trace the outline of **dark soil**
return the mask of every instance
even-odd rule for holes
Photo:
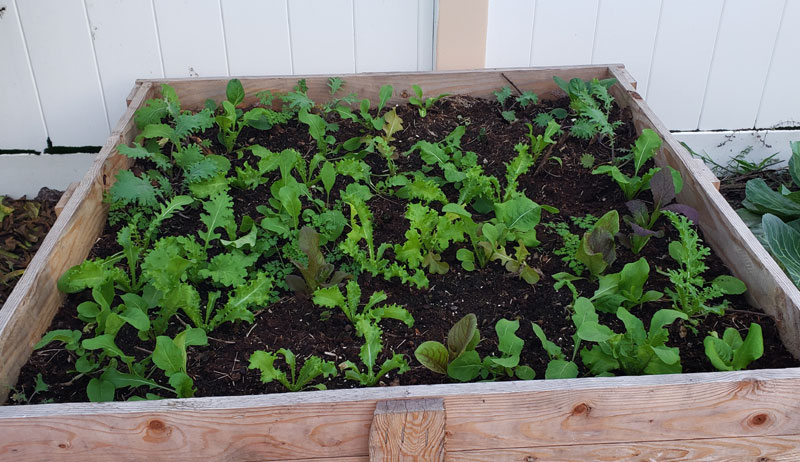
[[[464,271],[455,257],[455,245],[442,256],[450,265],[450,273],[430,276],[430,290],[418,290],[363,273],[358,279],[365,299],[372,291],[385,290],[389,303],[399,303],[409,310],[416,321],[413,329],[393,320],[383,321],[384,347],[380,362],[394,352],[405,354],[412,370],[402,375],[388,374],[381,386],[441,383],[449,379],[431,372],[414,360],[414,349],[427,339],[443,342],[451,325],[469,312],[477,315],[482,341],[477,348],[481,356],[498,353],[494,324],[501,318],[521,320],[518,335],[526,340],[520,363],[532,366],[538,378],[543,378],[548,358],[529,326],[532,321],[540,325],[550,339],[571,353],[573,328],[569,308],[572,298],[568,290],[554,291],[552,274],[568,270],[554,251],[563,245],[560,238],[541,224],[537,230],[541,245],[533,249],[529,262],[545,275],[534,287],[508,273],[496,262],[473,272]],[[262,385],[257,371],[247,369],[249,355],[256,350],[290,349],[301,359],[313,354],[338,363],[347,359],[356,362],[361,344],[345,317],[337,310],[327,321],[320,321],[321,309],[308,300],[285,292],[281,300],[258,311],[253,324],[226,324],[210,334],[209,347],[191,348],[188,368],[197,388],[197,396],[241,395],[284,391],[277,383]],[[413,107],[397,107],[405,130],[395,135],[398,153],[406,152],[417,140],[440,141],[458,125],[467,125],[462,150],[476,152],[487,174],[496,175],[504,185],[505,163],[517,156],[512,146],[526,140],[527,123],[539,112],[568,105],[566,99],[515,110],[520,121],[511,125],[503,119],[497,102],[457,96],[439,101],[424,120]],[[559,215],[544,213],[543,221],[569,221],[568,216],[600,215],[612,209],[627,214],[624,197],[616,183],[607,175],[593,175],[579,161],[584,152],[596,156],[596,165],[610,160],[611,148],[600,141],[586,142],[570,137],[557,144],[550,156],[561,162],[549,161],[534,175],[535,166],[521,181],[520,188],[534,201],[559,208]],[[713,371],[703,351],[702,340],[711,329],[721,333],[727,326],[745,330],[751,322],[759,322],[764,329],[765,355],[750,368],[795,367],[799,363],[782,347],[772,318],[749,306],[743,296],[731,297],[731,308],[724,317],[710,316],[700,322],[697,335],[679,321],[672,325],[669,346],[679,346],[684,372]],[[36,401],[48,399],[59,401],[85,401],[86,377],[76,378],[69,372],[74,356],[53,344],[34,353],[22,370],[17,391],[32,391],[35,377],[40,372],[51,390],[37,395]],[[678,235],[664,218],[656,226],[665,230],[666,238],[651,240],[639,256],[618,245],[618,259],[608,271],[617,272],[625,264],[645,255],[652,269],[646,289],[663,289],[668,279],[655,271],[675,267],[667,253],[667,244]],[[317,146],[305,127],[294,121],[266,132],[246,128],[239,137],[241,144],[260,144],[274,151],[291,147],[310,157]],[[403,243],[407,222],[403,216],[405,201],[392,196],[377,196],[368,203],[375,218],[375,242]],[[238,217],[244,214],[261,217],[254,209],[270,193],[264,185],[255,191],[231,189]],[[84,324],[76,319],[76,308],[88,295],[70,296],[51,324],[51,329],[81,329]],[[116,342],[124,351],[142,356],[151,348],[125,327]],[[197,212],[173,220],[162,229],[164,234],[196,233]],[[626,123],[617,131],[617,155],[636,138],[629,114],[614,113]],[[117,251],[114,230],[109,228],[92,254],[105,255]],[[652,313],[671,306],[666,298],[633,311],[648,325]],[[422,165],[418,153],[397,160],[399,170],[417,169]],[[359,127],[343,121],[336,140],[343,141],[360,133]],[[712,255],[706,280],[729,271]],[[385,174],[386,163],[378,156],[367,156],[374,174]],[[612,315],[600,313],[601,321],[621,333],[623,325]],[[341,376],[325,382],[329,389],[355,386]],[[582,293],[591,295],[596,287],[584,280],[576,283]],[[210,129],[206,135],[215,141],[211,150],[225,152]],[[346,187],[341,175],[334,189]],[[174,333],[184,327],[176,322]],[[578,234],[582,231],[571,225],[572,232]],[[245,160],[233,160],[235,166]]]
[[[56,219],[54,208],[60,197],[62,192],[43,187],[35,199],[28,200],[24,197],[18,200],[12,200],[0,197],[0,208],[8,207],[13,210],[9,215],[0,220],[0,307],[4,304],[19,279],[35,254]],[[5,214],[0,210],[0,218]]]

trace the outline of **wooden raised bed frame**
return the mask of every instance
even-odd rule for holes
[[[431,385],[139,402],[59,404],[0,407],[0,459],[77,461],[104,460],[347,460],[451,460],[456,461],[525,460],[800,460],[800,368],[678,375]],[[396,90],[392,102],[405,103],[415,83],[431,95],[447,92],[486,97],[510,81],[547,99],[558,91],[551,76],[618,79],[611,91],[620,106],[630,107],[637,130],[653,128],[665,139],[656,162],[679,169],[686,183],[679,200],[700,210],[705,239],[737,276],[747,283],[751,302],[775,318],[786,348],[800,358],[800,295],[715,188],[715,177],[684,150],[641,99],[630,76],[621,65],[435,73],[346,75],[346,90],[374,99],[381,84],[392,84]],[[223,100],[227,79],[139,80],[129,98],[129,107],[70,200],[0,314],[0,401],[4,401],[33,347],[47,328],[64,297],[56,289],[56,280],[65,270],[83,260],[103,228],[107,211],[101,200],[118,170],[129,167],[131,160],[116,153],[116,145],[130,142],[136,134],[132,113],[160,90],[160,82],[174,86],[185,108],[200,108],[206,98]],[[250,103],[259,90],[290,91],[299,77],[242,79]],[[311,99],[322,101],[327,97],[326,77],[307,77]]]

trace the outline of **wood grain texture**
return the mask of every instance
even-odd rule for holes
[[[91,167],[77,187],[26,270],[0,311],[0,370],[0,402],[4,402],[10,387],[15,384],[21,367],[26,362],[34,344],[39,340],[49,325],[64,297],[56,288],[57,279],[70,267],[83,261],[105,225],[106,207],[102,202],[103,193],[111,184],[113,177],[119,169],[128,167],[130,159],[115,153],[117,144],[130,142],[134,135],[133,113],[146,99],[150,92],[151,84],[145,83],[142,87]]]
[[[374,462],[443,462],[445,458],[445,414],[444,403],[441,398],[425,398],[413,400],[399,400],[381,401],[377,403],[369,437],[370,460]]]
[[[535,448],[501,448],[489,450],[454,452],[448,452],[448,462],[485,462],[508,461],[531,462],[536,461],[559,462],[591,461],[638,462],[646,461],[651,462],[736,462],[747,461],[776,462],[780,461],[795,462],[800,459],[800,434],[787,436],[687,440],[660,442],[643,442],[619,444],[599,444],[543,447]]]
[[[658,33],[653,54],[647,93],[643,94],[649,106],[659,115],[670,130],[697,130],[717,35],[723,0],[665,0],[662,6]],[[691,73],[687,76],[687,69],[691,69]]]
[[[70,461],[99,460],[124,455],[133,460],[187,460],[187,454],[198,460],[280,460],[308,458],[365,457],[368,453],[368,433],[378,401],[397,398],[443,398],[447,412],[447,452],[575,445],[791,435],[800,434],[799,369],[645,377],[630,377],[399,387],[276,394],[262,396],[203,398],[149,402],[91,403],[0,407],[0,460],[13,454],[23,460],[49,460]]]
[[[795,357],[800,357],[800,293],[711,182],[702,179],[694,175],[697,165],[689,153],[673,136],[669,135],[667,129],[649,107],[633,95],[638,93],[620,76],[620,86],[612,89],[617,102],[630,107],[637,130],[650,127],[660,133],[664,141],[656,162],[660,165],[668,164],[680,172],[684,180],[684,190],[678,196],[679,201],[696,208],[700,213],[699,225],[703,231],[706,242],[724,262],[734,275],[746,283],[748,290],[746,294],[750,302],[774,318],[783,343]],[[616,69],[612,67],[611,73],[617,75]]]
[[[60,215],[77,187],[80,183],[73,182],[65,189],[61,196],[59,200],[54,207],[54,212],[57,218]]]
[[[785,0],[761,0],[757,3],[744,0],[733,0],[725,2],[722,15],[701,115],[698,128],[702,130],[754,128],[756,118],[780,24]]]

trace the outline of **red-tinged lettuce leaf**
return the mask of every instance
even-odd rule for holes
[[[679,213],[685,216],[696,224],[700,223],[699,222],[699,212],[692,207],[684,204],[670,204],[662,208],[662,210],[666,210],[674,212]]]

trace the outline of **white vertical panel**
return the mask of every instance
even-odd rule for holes
[[[219,0],[155,0],[155,10],[166,77],[183,77],[200,76],[207,77],[228,75]]]
[[[355,71],[355,53],[352,0],[289,0],[289,17],[292,53],[295,74],[326,74],[351,73]],[[376,36],[373,40],[380,41]]]
[[[29,54],[40,97],[49,136],[55,145],[103,145],[108,135],[109,128],[85,10],[82,0],[28,0],[18,2],[19,15],[28,46]]]
[[[417,71],[433,71],[434,28],[434,0],[417,0],[418,15],[417,32],[418,36],[417,41]]]
[[[533,39],[531,49],[531,65],[537,66],[548,65],[586,64],[591,62],[599,0],[538,0],[535,5]]]
[[[670,130],[693,130],[697,128],[717,34],[723,4],[723,0],[665,0],[663,3],[646,96],[646,100]]]
[[[662,0],[601,0],[599,10],[592,62],[601,64],[612,63],[623,63],[638,83],[637,89],[640,94],[646,94],[653,50],[655,41]]]
[[[283,75],[292,73],[286,0],[222,0],[222,12],[230,71],[231,75]]]
[[[795,126],[800,125],[800,30],[797,26],[800,22],[800,2],[789,0],[786,5],[773,57],[755,126],[764,128],[779,125]]]
[[[754,127],[756,117],[778,31],[785,0],[760,0],[756,2],[748,0],[727,0],[725,4],[702,111],[699,124],[701,130],[726,128],[733,129]]]
[[[489,0],[485,67],[490,68],[515,67],[525,67],[530,65],[531,57],[531,47],[533,32],[535,0]]]
[[[6,2],[2,5],[6,8],[0,23],[0,60],[3,64],[0,68],[0,149],[27,149],[42,150],[46,144],[47,133],[39,102],[37,98],[36,89],[16,9],[14,2]]]
[[[109,123],[112,129],[127,108],[125,99],[137,78],[163,78],[160,55],[152,6],[149,1],[113,0],[85,0],[103,90]]]
[[[418,8],[417,1],[399,0],[353,0],[353,11],[355,34],[355,54],[356,72],[407,71],[417,70],[417,35]]]

